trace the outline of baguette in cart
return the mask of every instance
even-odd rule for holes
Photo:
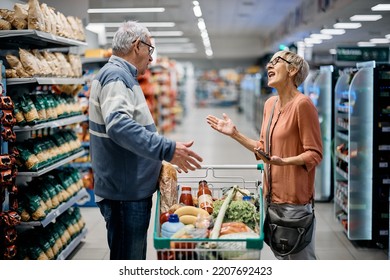
[[[172,182],[170,195],[175,195],[168,208],[166,204],[167,199],[161,185],[157,194],[154,233],[154,246],[157,252],[158,259],[165,260],[215,260],[260,259],[263,246],[264,236],[262,227],[263,221],[263,205],[261,181],[263,168],[263,164],[255,165],[205,165],[199,170],[190,174],[180,174]],[[179,228],[168,236],[167,231],[161,230],[163,223],[168,223],[167,219],[181,223]],[[179,202],[183,186],[186,191],[191,189],[192,205],[187,205]],[[206,204],[204,198],[206,194],[211,197]],[[202,191],[206,186],[207,192]],[[167,224],[162,228],[166,228]]]

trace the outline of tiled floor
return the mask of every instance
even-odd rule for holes
[[[204,164],[214,165],[218,164],[222,165],[231,164],[257,164],[252,154],[229,138],[214,131],[207,126],[205,119],[208,114],[213,114],[220,117],[224,111],[232,118],[241,132],[253,138],[257,138],[256,133],[251,124],[243,114],[239,114],[236,109],[232,107],[220,108],[193,108],[192,106],[182,124],[178,125],[174,132],[167,135],[170,138],[179,141],[184,141],[195,140],[193,149],[204,158]],[[348,240],[341,227],[334,217],[333,210],[333,202],[328,203],[316,203],[317,228],[315,240],[316,242],[316,250],[318,258],[322,260],[384,260],[389,259],[387,250],[363,247],[357,245]],[[106,232],[103,220],[97,208],[92,207],[82,207],[82,213],[87,225],[88,233],[85,239],[70,256],[69,259],[78,260],[103,260],[109,258],[109,254],[106,241]],[[153,214],[148,235],[148,248],[147,259],[151,260],[157,257],[153,244],[153,230],[154,216]],[[275,259],[267,245],[265,245],[261,252],[261,259],[271,260]],[[258,176],[257,170],[250,175]]]

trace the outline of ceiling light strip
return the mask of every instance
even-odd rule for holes
[[[390,4],[379,4],[374,6],[370,9],[373,11],[390,11]]]
[[[157,7],[155,8],[103,8],[89,9],[86,11],[90,14],[103,13],[153,13],[164,12],[165,10],[165,8],[161,7]]]
[[[173,22],[140,22],[143,26],[148,27],[174,27],[176,24]],[[121,26],[125,22],[98,22],[96,23],[89,23],[88,26],[98,25],[102,25],[107,28],[116,28]]]

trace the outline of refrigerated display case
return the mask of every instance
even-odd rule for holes
[[[251,124],[258,125],[258,121],[255,119],[255,115],[258,110],[260,110],[256,101],[260,95],[261,81],[261,76],[258,72],[258,74],[246,74],[242,79],[240,85],[240,92],[241,90],[239,104],[240,111],[244,112],[246,118]]]
[[[333,77],[334,67],[330,65],[331,66],[321,66],[319,70],[310,71],[310,72],[303,85],[304,94],[308,96],[316,107],[318,111],[318,115],[319,119],[323,145],[323,158],[320,164],[316,167],[315,188],[315,201],[330,201],[333,195],[332,185],[333,187],[333,177],[329,174],[332,174],[332,161],[331,156],[332,152],[333,126]]]
[[[389,130],[387,109],[390,105],[389,90],[389,74],[388,65],[376,65],[375,61],[357,63],[356,68],[344,71],[337,81],[335,89],[335,151],[334,164],[335,214],[342,224],[349,240],[368,241],[367,244],[382,247],[388,247],[388,195],[389,183],[388,167],[381,168],[381,162],[388,162],[388,156],[390,149],[390,141],[388,135]]]

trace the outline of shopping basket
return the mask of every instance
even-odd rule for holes
[[[199,181],[206,180],[213,192],[213,197],[221,198],[223,193],[223,189],[236,185],[251,192],[252,195],[258,196],[259,224],[259,235],[255,238],[219,239],[201,238],[169,238],[161,237],[160,212],[160,192],[157,193],[154,232],[154,246],[157,252],[157,258],[160,260],[186,260],[253,259],[260,259],[260,252],[263,247],[264,233],[262,228],[263,214],[263,205],[261,180],[262,178],[263,164],[255,165],[205,165],[199,170],[190,173],[178,175],[178,188],[181,185],[191,186],[193,194],[196,194]],[[253,177],[253,171],[260,170],[260,172],[255,171],[255,179],[248,179],[249,175],[243,175],[252,169],[251,174]],[[213,242],[214,246],[207,246]]]

